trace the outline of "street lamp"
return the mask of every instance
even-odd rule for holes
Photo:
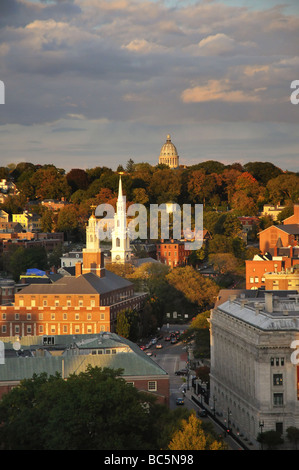
[[[213,395],[213,413],[215,417],[215,403],[217,400],[215,395]]]
[[[230,431],[230,417],[232,413],[231,412],[229,408],[227,408],[227,433],[231,432]]]
[[[259,420],[259,424],[261,437],[260,442],[261,440],[261,448],[263,451],[263,443],[262,434],[264,425],[264,421],[263,420]]]

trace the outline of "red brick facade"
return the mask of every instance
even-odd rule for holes
[[[173,240],[169,241],[162,241],[157,244],[157,260],[171,267],[171,268],[179,266],[183,266],[187,264],[188,258],[191,254],[191,250],[186,250],[184,241]]]

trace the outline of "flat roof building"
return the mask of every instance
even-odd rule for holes
[[[215,403],[216,414],[223,420],[228,420],[232,430],[245,436],[248,440],[253,442],[260,431],[260,423],[263,422],[263,431],[276,430],[284,436],[288,427],[293,426],[299,428],[299,373],[294,346],[299,339],[299,295],[297,291],[260,291],[244,291],[235,295],[231,292],[229,298],[220,300],[211,312],[210,323],[211,345],[210,394],[211,404]]]

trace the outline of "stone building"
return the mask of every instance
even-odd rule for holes
[[[172,143],[170,135],[168,133],[166,140],[161,149],[159,159],[159,164],[163,164],[167,165],[171,168],[175,168],[179,167],[179,158],[177,150],[174,144]]]
[[[297,291],[258,291],[245,291],[238,296],[234,295],[217,303],[211,312],[210,323],[211,345],[210,396],[211,407],[215,405],[216,415],[227,424],[232,431],[246,437],[250,441],[254,441],[261,430],[265,431],[274,430],[279,431],[284,437],[288,427],[293,426],[299,428],[299,372],[297,366],[295,341],[299,341],[299,296]]]

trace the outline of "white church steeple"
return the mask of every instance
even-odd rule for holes
[[[112,233],[111,263],[123,263],[131,261],[131,252],[129,235],[126,222],[126,198],[122,192],[122,186],[121,173],[120,173],[118,194],[117,207],[116,213],[114,217],[114,229]]]

